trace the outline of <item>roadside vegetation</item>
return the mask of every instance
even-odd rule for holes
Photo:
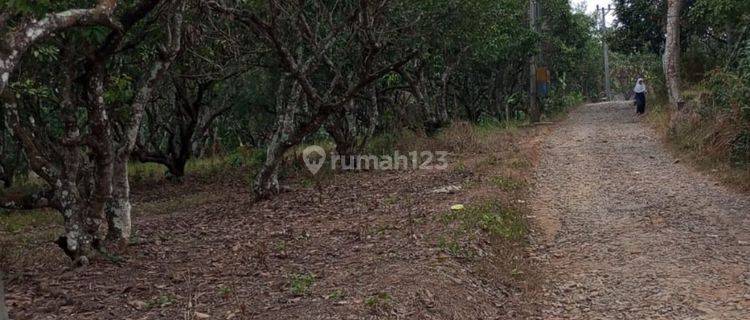
[[[750,41],[748,31],[750,24],[750,7],[746,1],[696,1],[687,3],[680,12],[682,23],[679,69],[682,92],[682,108],[678,113],[671,107],[660,53],[664,45],[662,27],[667,15],[667,1],[617,0],[619,21],[610,37],[615,52],[613,73],[615,84],[626,98],[630,96],[635,78],[644,77],[648,83],[650,112],[649,118],[659,131],[663,133],[669,144],[679,157],[693,163],[704,171],[741,190],[750,191],[750,94]]]

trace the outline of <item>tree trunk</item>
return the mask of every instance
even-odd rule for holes
[[[283,133],[281,133],[282,129],[278,128],[266,150],[266,160],[256,176],[253,187],[253,191],[255,195],[256,199],[266,199],[280,192],[280,188],[278,178],[279,165],[284,154],[288,149]]]
[[[280,186],[278,180],[279,167],[284,155],[290,148],[299,144],[303,138],[318,130],[329,117],[331,113],[319,111],[309,119],[302,121],[299,120],[300,113],[305,113],[307,108],[301,96],[302,92],[300,86],[295,82],[289,104],[284,108],[292,108],[286,110],[280,109],[277,127],[271,140],[267,148],[265,162],[255,179],[253,189],[256,200],[267,199],[280,192]]]
[[[127,179],[127,160],[134,147],[145,105],[149,102],[154,89],[180,50],[183,3],[174,16],[174,27],[169,29],[169,52],[166,47],[161,50],[158,58],[140,85],[130,106],[130,120],[122,124],[122,141],[117,142],[113,129],[116,124],[108,112],[104,97],[104,86],[108,53],[87,62],[83,78],[87,81],[86,96],[72,99],[72,68],[60,78],[67,81],[63,89],[61,103],[62,137],[46,136],[47,144],[34,132],[44,132],[35,127],[33,118],[23,124],[16,102],[11,99],[6,104],[6,116],[14,133],[22,144],[31,169],[53,188],[52,206],[63,214],[64,233],[55,241],[77,265],[86,265],[94,251],[102,249],[105,238],[122,243],[130,234],[130,214],[129,187]],[[0,94],[7,84],[8,78],[23,54],[38,39],[60,30],[79,25],[105,25],[123,32],[119,23],[113,22],[111,15],[117,4],[117,0],[100,0],[95,8],[86,10],[72,10],[50,15],[20,27],[0,44],[12,49],[9,56],[0,50]],[[86,109],[85,134],[81,134],[78,102],[84,101]],[[51,152],[41,152],[47,145],[57,145]]]
[[[680,54],[680,17],[683,5],[683,0],[668,0],[668,15],[666,29],[666,42],[664,55],[663,59],[664,69],[670,104],[675,112],[680,109],[682,104],[682,98],[680,90],[679,64]]]
[[[327,131],[333,139],[336,145],[336,151],[341,158],[342,164],[348,168],[353,168],[352,165],[356,165],[356,161],[350,161],[357,152],[358,123],[355,115],[356,109],[355,101],[351,100],[342,111],[332,116],[327,126]]]
[[[181,129],[178,144],[176,150],[172,153],[173,164],[169,169],[172,176],[179,182],[185,175],[185,168],[188,161],[193,155],[191,146],[197,127],[198,127],[197,120],[193,120]]]
[[[129,198],[130,192],[127,163],[129,158],[127,153],[121,152],[115,161],[113,167],[112,192],[112,199],[108,206],[107,215],[108,226],[107,241],[111,244],[115,246],[115,249],[121,249],[126,246],[130,237],[132,228],[131,215],[132,206]]]
[[[62,186],[58,190],[56,196],[58,200],[58,210],[63,213],[64,225],[64,235],[60,236],[56,242],[71,259],[75,264],[80,266],[88,264],[91,256],[95,249],[99,249],[103,238],[101,229],[104,225],[103,216],[101,212],[96,212],[92,210],[92,206],[87,206],[83,200],[74,182],[67,181],[63,181]]]
[[[297,132],[299,131],[297,121],[297,114],[302,110],[301,88],[295,81],[289,91],[290,95],[285,95],[287,88],[287,80],[282,78],[277,91],[277,126],[271,139],[267,147],[265,162],[256,176],[253,187],[253,191],[256,199],[266,199],[280,192],[278,177],[279,166],[285,152],[293,145],[292,140],[296,139]]]
[[[399,72],[408,83],[410,91],[420,108],[424,117],[423,126],[427,134],[431,135],[436,132],[440,128],[442,124],[439,118],[440,117],[436,109],[440,108],[434,106],[428,99],[425,93],[426,90],[425,85],[426,80],[422,71],[419,71],[418,79],[406,72]]]
[[[189,157],[184,154],[175,155],[171,163],[168,167],[168,172],[170,176],[169,178],[176,182],[181,182],[184,177],[186,172],[185,170],[187,162]]]
[[[374,134],[378,124],[379,113],[377,91],[376,87],[372,87],[368,90],[369,98],[369,103],[363,102],[358,105],[355,99],[346,104],[344,110],[332,116],[326,128],[327,132],[332,136],[336,145],[336,151],[341,157],[342,164],[348,168],[354,168],[358,165],[357,161],[351,161],[352,156],[362,152],[371,138]],[[357,118],[357,114],[367,114],[366,121],[361,121]]]
[[[0,166],[0,179],[3,183],[3,187],[7,189],[7,188],[11,188],[13,184],[13,177],[14,173],[10,170],[5,170],[1,163]]]
[[[373,86],[370,90],[370,101],[371,105],[368,109],[368,126],[360,145],[360,150],[366,146],[372,136],[373,137],[379,124],[379,114],[380,116],[379,102],[377,88]]]
[[[441,76],[441,100],[438,105],[438,109],[436,113],[438,117],[438,121],[442,127],[449,122],[448,108],[449,109],[448,103],[449,99],[449,82],[451,74],[453,70],[453,66],[448,66],[444,71]]]
[[[0,271],[0,320],[8,320],[8,314],[5,302],[4,280],[4,273]]]

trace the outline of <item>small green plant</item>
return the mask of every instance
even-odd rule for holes
[[[300,178],[300,183],[303,188],[312,188],[315,184],[315,183],[312,178],[302,178],[301,180]]]
[[[466,163],[460,162],[454,167],[452,171],[458,173],[464,174],[466,173],[470,173],[470,171],[465,164]]]
[[[310,239],[311,235],[307,232],[305,231],[298,234],[294,235],[294,240],[299,241],[304,241]]]
[[[484,115],[482,115],[478,120],[476,126],[477,124],[478,129],[485,130],[491,130],[501,128],[503,127],[503,123],[497,119],[497,118]]]
[[[181,197],[170,198],[162,201],[146,202],[143,203],[138,206],[135,211],[135,215],[155,215],[172,214],[178,212],[182,212],[187,209],[196,207],[208,203],[221,200],[221,195],[210,192],[198,192],[200,193],[187,194]]]
[[[494,166],[498,165],[500,160],[497,156],[493,154],[494,155],[489,155],[489,156],[482,160],[481,160],[480,164],[483,165]]]
[[[512,158],[507,161],[507,165],[511,168],[516,169],[526,169],[531,167],[532,165],[528,160],[516,158]]]
[[[307,294],[314,283],[315,282],[315,278],[314,274],[310,273],[304,274],[291,274],[290,290],[293,295],[298,296],[303,296]]]
[[[393,154],[396,149],[398,142],[402,139],[396,134],[384,134],[372,137],[365,147],[366,152],[369,154],[382,155]]]
[[[374,237],[375,236],[381,236],[386,234],[389,230],[394,229],[394,227],[390,225],[386,224],[382,224],[380,225],[376,225],[370,226],[365,229],[365,235]]]
[[[364,302],[367,307],[374,313],[382,312],[391,308],[392,307],[393,299],[389,293],[385,292],[380,292],[367,298]]]
[[[511,276],[516,277],[520,277],[524,275],[524,273],[523,271],[518,269],[519,268],[513,268],[511,271]]]
[[[274,247],[275,251],[280,252],[282,252],[286,250],[287,248],[287,243],[283,240],[276,243],[275,243]]]
[[[230,287],[225,286],[221,286],[218,290],[219,295],[224,299],[228,299],[231,295],[233,291]]]
[[[163,165],[154,163],[145,163],[134,161],[128,164],[128,170],[129,176],[131,180],[134,184],[138,184],[144,182],[152,182],[156,181],[160,179],[165,176],[166,169]]]
[[[145,309],[148,310],[155,308],[163,308],[171,305],[175,303],[176,300],[175,297],[169,294],[162,294],[157,297],[151,300],[146,304]]]
[[[492,184],[504,191],[514,191],[523,188],[525,184],[522,182],[517,181],[511,178],[499,176],[491,178]]]
[[[468,259],[474,256],[474,253],[470,250],[465,248],[455,239],[448,239],[444,237],[440,237],[438,241],[438,247],[442,250],[447,254],[455,258],[464,258]]]
[[[384,201],[385,204],[389,205],[393,205],[397,203],[399,199],[399,197],[395,195],[389,195]]]
[[[232,167],[245,167],[250,169],[250,171],[254,171],[262,165],[265,160],[266,155],[265,150],[261,149],[255,149],[247,147],[238,147],[234,152],[228,155],[225,159],[226,164]]]
[[[340,301],[342,300],[346,297],[346,293],[341,289],[336,289],[328,295],[327,294],[326,299],[334,301]]]

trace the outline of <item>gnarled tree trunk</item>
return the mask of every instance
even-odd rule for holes
[[[266,149],[266,158],[264,163],[255,178],[253,189],[256,198],[261,199],[265,199],[280,192],[280,186],[278,180],[279,167],[285,153],[289,148],[298,142],[294,142],[303,138],[299,136],[299,116],[302,111],[304,101],[302,99],[301,87],[293,81],[290,89],[285,76],[281,81],[278,88],[276,105],[277,111],[277,125],[273,135]]]
[[[377,91],[375,87],[368,88],[369,98],[369,103],[363,103],[357,104],[357,101],[353,100],[348,103],[343,110],[333,115],[326,127],[327,132],[332,136],[336,145],[336,151],[341,156],[342,164],[349,168],[354,168],[358,165],[356,161],[351,161],[353,156],[363,151],[376,129],[378,122],[379,113]]]
[[[133,149],[146,103],[150,101],[152,93],[181,48],[182,14],[185,8],[184,2],[174,15],[174,20],[164,47],[150,69],[138,84],[136,93],[129,107],[129,119],[121,124],[116,117],[111,117],[104,98],[104,76],[107,72],[107,60],[118,51],[110,51],[107,45],[89,56],[84,73],[81,77],[87,85],[80,90],[73,90],[73,68],[62,68],[67,74],[60,77],[66,81],[61,91],[62,96],[59,112],[63,127],[62,137],[47,134],[46,130],[35,124],[35,120],[25,114],[21,116],[17,103],[11,95],[6,102],[6,115],[15,137],[20,141],[29,161],[29,167],[52,187],[52,206],[62,213],[64,221],[64,233],[56,242],[77,265],[86,265],[93,252],[103,248],[105,240],[109,239],[119,244],[124,243],[130,235],[130,208],[127,172],[127,160]],[[143,6],[133,9],[142,14],[141,19],[157,2],[143,2]],[[81,101],[85,106],[86,113],[85,121],[80,121]],[[122,128],[122,134],[114,135],[114,127]],[[115,38],[122,39],[120,32],[114,31]],[[73,99],[74,92],[84,95]],[[113,3],[117,1],[100,1],[100,3]],[[66,50],[67,54],[79,53]],[[68,62],[72,61],[71,57],[66,56]]]

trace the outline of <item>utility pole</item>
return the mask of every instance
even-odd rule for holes
[[[612,100],[612,95],[610,83],[609,58],[609,51],[607,42],[605,37],[606,29],[606,17],[609,12],[613,10],[610,5],[601,8],[597,4],[597,17],[601,12],[600,26],[600,30],[602,37],[604,60],[605,89],[608,101]]]
[[[529,87],[529,110],[532,123],[533,122],[539,122],[541,117],[541,111],[538,103],[536,81],[537,57],[535,53],[530,60]],[[537,0],[530,0],[529,5],[529,15],[530,27],[533,32],[538,32],[537,23]]]

